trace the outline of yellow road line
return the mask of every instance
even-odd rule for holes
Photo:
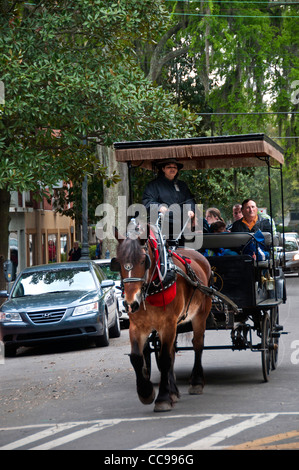
[[[247,442],[239,445],[233,446],[226,448],[226,450],[272,450],[295,449],[299,449],[299,441],[291,443],[285,443],[277,444],[273,445],[274,442],[287,440],[299,436],[299,431],[295,430],[270,436],[252,441]]]

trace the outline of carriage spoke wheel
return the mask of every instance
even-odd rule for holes
[[[272,341],[271,362],[271,369],[274,370],[277,368],[278,357],[279,339],[279,334],[277,331],[277,329],[279,325],[279,317],[278,306],[275,306],[271,311],[271,321],[272,337]]]
[[[262,352],[261,350],[262,362],[262,368],[264,380],[267,382],[269,380],[269,376],[271,364],[272,349],[271,326],[270,318],[267,312],[265,314],[262,321],[262,331],[261,344]]]

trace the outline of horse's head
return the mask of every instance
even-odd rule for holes
[[[134,239],[130,238],[127,238],[123,240],[119,240],[119,244],[117,250],[117,257],[111,260],[111,270],[120,271],[124,289],[124,305],[127,311],[133,313],[138,310],[144,298],[144,293],[145,287],[148,282],[149,275],[151,264],[151,260],[149,255],[147,252],[147,246],[141,244],[139,238]]]

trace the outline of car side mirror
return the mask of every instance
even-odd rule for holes
[[[101,287],[105,289],[106,288],[110,288],[114,286],[115,286],[115,282],[112,280],[108,279],[101,282]]]

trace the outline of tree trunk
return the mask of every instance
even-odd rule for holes
[[[121,181],[113,186],[107,187],[103,181],[103,199],[105,204],[111,205],[114,210],[115,220],[111,221],[117,228],[118,226],[119,215],[124,215],[119,213],[119,211],[126,211],[129,203],[129,194],[128,173],[127,164],[116,162],[114,149],[111,147],[98,146],[98,154],[101,162],[107,169],[107,174],[110,175],[114,172],[120,176]],[[115,239],[103,239],[102,259],[107,251],[108,249],[111,257],[115,256],[117,243]],[[118,196],[124,196],[123,202],[125,202],[125,209],[123,206],[119,207],[119,203]]]

